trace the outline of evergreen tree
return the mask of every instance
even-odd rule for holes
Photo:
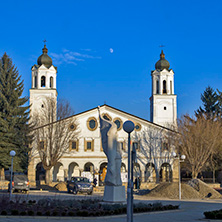
[[[203,105],[203,109],[201,106],[196,112],[195,110],[195,115],[197,118],[200,117],[204,116],[208,119],[212,119],[218,116],[219,114],[219,109],[218,96],[215,90],[209,86],[205,89],[205,90],[203,94],[201,94],[201,98]]]
[[[0,168],[8,169],[11,165],[11,159],[9,155],[11,150],[15,150],[16,154],[14,158],[14,171],[23,171],[27,170],[28,162],[28,148],[32,138],[29,134],[30,127],[28,123],[29,117],[29,107],[25,105],[29,98],[22,97],[24,86],[19,75],[17,68],[13,65],[11,60],[6,53],[5,53],[0,60]]]
[[[222,117],[222,92],[217,89],[217,90],[218,104],[220,112],[219,115],[220,113],[220,117]]]

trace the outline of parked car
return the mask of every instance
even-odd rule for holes
[[[86,194],[91,195],[93,192],[93,187],[88,178],[84,177],[72,177],[70,181],[68,181],[67,185],[67,189],[68,193],[70,193],[77,194],[78,192],[81,193],[88,193]]]
[[[30,192],[29,191],[29,181],[26,175],[22,174],[14,174],[12,177],[12,192],[16,192],[17,190],[17,192],[24,191],[26,193]],[[10,191],[10,182],[8,185],[8,191]]]

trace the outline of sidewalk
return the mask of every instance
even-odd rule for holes
[[[194,201],[185,201],[163,200],[157,200],[165,204],[169,204],[180,205],[180,210],[167,211],[161,212],[144,213],[138,214],[134,214],[134,222],[179,222],[183,221],[192,222],[197,222],[198,220],[209,221],[204,219],[203,211],[208,211],[220,209],[222,208],[222,200],[214,200],[208,201],[204,200]],[[126,222],[126,215],[117,215],[119,216],[95,217],[88,218],[78,217],[21,217],[8,217],[0,216],[0,221],[13,222],[13,221],[20,222],[56,222],[61,221],[80,222],[104,222],[102,221],[111,222]],[[136,199],[135,202],[146,202],[150,203],[157,202],[156,200],[140,200]]]

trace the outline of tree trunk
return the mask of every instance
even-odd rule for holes
[[[192,179],[197,179],[198,173],[198,171],[197,173],[194,169],[192,172]]]
[[[52,181],[52,178],[50,174],[50,169],[48,170],[46,170],[45,175],[45,182],[48,186]]]
[[[215,183],[215,169],[213,169],[213,183]]]
[[[4,168],[1,168],[0,173],[0,179],[1,181],[6,179],[5,178]]]

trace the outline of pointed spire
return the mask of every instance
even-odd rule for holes
[[[164,55],[163,50],[161,50],[160,59],[165,59],[165,53]]]
[[[42,50],[43,53],[46,54],[48,53],[48,49],[46,48],[46,44],[44,44],[44,48]]]

